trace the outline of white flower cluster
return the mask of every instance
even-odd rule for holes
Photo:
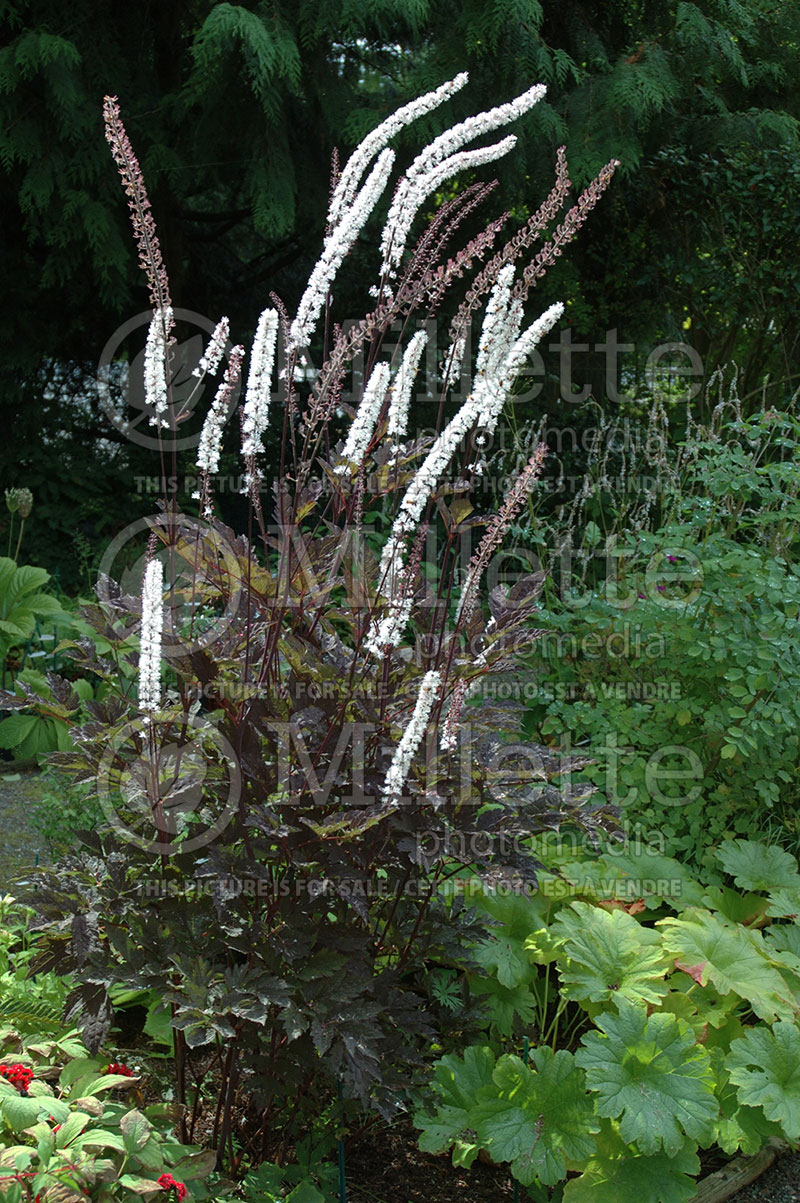
[[[487,304],[477,355],[472,397],[478,427],[486,438],[493,433],[514,380],[532,351],[553,326],[563,313],[563,304],[558,302],[551,306],[524,331],[520,334],[523,312],[521,300],[512,299],[511,292],[515,268],[512,263],[501,268]]]
[[[390,367],[388,363],[378,363],[373,369],[366,386],[342,452],[342,460],[360,465],[363,461],[388,390],[390,378]],[[341,474],[347,471],[347,465],[344,463],[337,466],[335,471]]]
[[[146,566],[142,588],[142,623],[140,643],[139,676],[138,692],[140,709],[151,713],[159,707],[161,695],[160,677],[163,622],[162,596],[163,584],[163,564],[154,558]]]
[[[397,590],[403,567],[406,539],[417,527],[430,497],[465,435],[474,427],[487,436],[493,432],[514,380],[529,354],[563,313],[563,304],[556,303],[519,335],[523,307],[511,298],[514,266],[509,264],[500,271],[488,303],[480,341],[472,392],[438,437],[412,480],[399,507],[390,536],[383,549],[379,575],[379,589],[390,602],[390,615],[380,623],[374,622],[365,643],[366,650],[383,655],[387,645],[397,646],[403,634],[396,618],[403,614]],[[396,617],[390,625],[393,607]]]
[[[401,796],[415,752],[425,734],[430,714],[437,697],[441,682],[441,677],[439,671],[431,670],[424,675],[411,719],[396,749],[385,779],[383,790],[383,796],[386,801],[396,802]]]
[[[194,377],[200,378],[204,374],[214,375],[219,367],[230,333],[229,318],[222,317],[211,335],[207,349],[192,373]]]
[[[414,160],[396,189],[382,236],[381,249],[383,258],[381,276],[394,276],[403,254],[413,221],[425,199],[447,179],[460,170],[493,161],[511,151],[517,138],[510,136],[490,146],[470,151],[461,151],[462,147],[476,138],[506,125],[526,112],[545,95],[545,85],[536,85],[515,99],[457,124],[430,143]]]
[[[149,327],[145,350],[144,373],[145,399],[146,406],[151,410],[150,424],[159,427],[167,427],[169,423],[162,418],[168,407],[168,388],[166,374],[168,335],[174,323],[172,308],[168,307],[155,309]]]
[[[385,149],[380,155],[368,178],[347,210],[326,236],[322,254],[312,272],[298,308],[297,314],[290,328],[290,350],[307,345],[326,300],[331,283],[384,190],[393,166],[395,156],[393,150]]]
[[[364,650],[377,657],[384,656],[387,650],[399,645],[410,616],[413,599],[413,594],[408,590],[406,593],[391,593],[387,613],[380,621],[373,621],[363,643]]]
[[[368,164],[377,153],[386,146],[390,139],[404,127],[416,119],[437,107],[466,85],[469,76],[464,71],[436,89],[412,101],[395,112],[366,136],[348,159],[332,196],[328,216],[329,226],[337,224],[345,211],[352,203],[364,172]]]
[[[387,435],[397,441],[406,433],[411,395],[421,356],[428,339],[427,333],[423,330],[414,333],[407,347],[391,388],[388,418]]]
[[[466,336],[461,336],[451,344],[442,362],[442,371],[445,385],[452,384],[460,376],[464,357],[466,350]]]
[[[196,462],[198,468],[208,473],[218,472],[222,437],[228,414],[233,389],[239,377],[244,350],[240,345],[231,349],[227,369],[204,421],[200,437]]]
[[[266,309],[260,316],[253,344],[247,384],[242,433],[243,437],[242,451],[245,458],[252,457],[263,451],[263,435],[268,423],[271,383],[278,328],[278,313],[273,309]]]

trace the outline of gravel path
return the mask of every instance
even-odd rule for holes
[[[14,891],[8,889],[10,881],[18,874],[34,866],[38,856],[40,860],[47,860],[47,851],[44,840],[32,826],[31,815],[42,792],[41,778],[37,770],[32,771],[0,772],[0,829],[2,836],[0,843],[0,894]]]
[[[731,1203],[800,1203],[800,1153],[786,1153],[779,1156],[770,1168],[754,1182],[738,1191],[730,1197]]]

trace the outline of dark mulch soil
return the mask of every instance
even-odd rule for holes
[[[418,1151],[416,1131],[408,1120],[388,1128],[376,1127],[356,1141],[347,1153],[346,1163],[348,1203],[452,1203],[501,1203],[513,1200],[513,1185],[507,1169],[477,1163],[469,1170],[454,1168],[448,1155],[432,1156]]]

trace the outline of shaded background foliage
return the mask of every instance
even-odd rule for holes
[[[799,283],[796,257],[800,8],[787,0],[721,0],[545,4],[532,0],[313,0],[224,3],[196,0],[124,6],[77,0],[66,9],[50,0],[19,0],[0,5],[0,218],[3,228],[4,321],[0,325],[0,403],[9,437],[0,453],[1,485],[27,484],[36,494],[37,516],[25,553],[77,588],[98,540],[153,504],[136,493],[134,477],[155,472],[153,455],[127,443],[106,422],[93,391],[99,352],[119,323],[148,306],[114,172],[102,135],[101,96],[116,92],[148,182],[176,302],[215,319],[227,312],[238,340],[248,336],[271,288],[294,305],[320,245],[332,147],[347,150],[388,111],[467,66],[471,84],[413,138],[509,97],[540,79],[548,84],[548,99],[517,124],[518,150],[498,167],[502,201],[522,221],[550,185],[556,146],[565,142],[572,176],[580,188],[614,155],[623,165],[598,221],[549,276],[543,301],[563,295],[575,342],[599,343],[614,326],[643,362],[652,346],[671,339],[694,342],[710,370],[734,357],[745,372],[744,391],[756,389],[766,371],[787,386],[795,372]],[[349,272],[354,317],[363,311],[363,279],[373,266],[359,248]],[[581,369],[600,402],[605,402],[602,359],[585,356]]]

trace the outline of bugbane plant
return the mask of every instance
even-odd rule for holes
[[[441,183],[511,150],[513,136],[483,147],[465,148],[528,110],[543,92],[538,87],[435,138],[400,178],[381,233],[378,215],[394,166],[391,137],[465,85],[463,75],[397,111],[368,136],[334,177],[323,249],[292,316],[279,298],[261,315],[248,365],[235,347],[203,428],[197,458],[202,477],[199,518],[166,501],[150,522],[145,600],[104,578],[87,616],[113,655],[98,658],[89,640],[74,645],[76,660],[106,683],[107,693],[60,762],[66,772],[95,783],[110,822],[90,838],[86,856],[36,892],[37,905],[50,918],[48,962],[82,981],[69,1005],[84,1016],[85,1039],[94,1047],[108,1024],[111,983],[162,988],[175,1032],[176,1092],[187,1105],[184,1136],[205,1125],[224,1160],[281,1157],[314,1108],[340,1096],[389,1111],[400,1102],[444,1017],[427,989],[427,965],[439,955],[458,957],[471,912],[442,903],[446,878],[465,871],[522,885],[536,876],[530,835],[568,820],[594,832],[612,819],[558,780],[574,762],[502,742],[517,735],[515,709],[480,697],[486,676],[512,670],[516,653],[530,645],[539,575],[482,593],[483,575],[545,454],[541,448],[496,518],[471,514],[472,436],[492,433],[527,355],[560,318],[560,304],[531,319],[524,314],[529,288],[596,204],[612,165],[557,225],[570,188],[562,152],[555,188],[541,209],[504,244],[500,217],[459,246],[455,237],[493,190],[481,181],[451,186],[451,200],[434,207]],[[472,387],[460,406],[451,398],[452,352],[442,381],[426,381],[442,417],[430,439],[413,434],[413,393],[428,335],[417,324],[433,315],[473,271],[449,335],[460,356],[473,313],[485,304]],[[153,354],[167,355],[169,291],[143,182],[114,99],[105,102],[108,137],[124,179],[154,306]],[[382,266],[366,316],[346,329],[336,321],[334,284],[351,248],[375,222]],[[235,446],[240,436],[250,512],[246,537],[216,518],[213,481],[225,437]],[[160,667],[154,663],[155,559],[165,565]],[[227,419],[241,371],[248,379],[240,423]],[[150,366],[156,418],[167,373]],[[263,454],[268,430],[282,433],[275,463]],[[471,555],[470,536],[488,520],[486,539]],[[203,357],[215,364],[224,327]],[[344,394],[349,375],[361,382],[350,404]],[[275,475],[270,505],[261,484]],[[69,718],[69,690],[58,699]]]

